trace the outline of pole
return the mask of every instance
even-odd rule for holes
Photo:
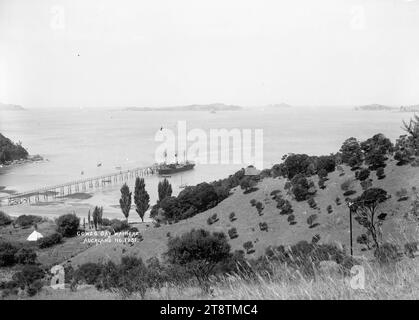
[[[351,256],[353,256],[353,244],[352,227],[352,214],[353,210],[351,205],[350,210],[350,248]]]
[[[353,232],[352,221],[352,217],[354,209],[354,202],[347,198],[346,203],[349,209],[350,217],[350,248],[351,256],[353,256]]]

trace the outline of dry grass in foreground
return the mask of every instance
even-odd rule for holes
[[[267,278],[259,277],[257,281],[240,276],[228,276],[212,282],[210,294],[203,293],[201,289],[193,285],[175,286],[167,284],[159,290],[155,289],[147,291],[145,299],[181,300],[188,299],[239,300],[244,299],[259,300],[300,300],[356,300],[419,299],[419,259],[404,259],[393,265],[383,266],[373,263],[363,262],[365,273],[365,284],[364,289],[352,289],[350,283],[351,277],[343,277],[338,274],[318,274],[315,279],[309,280],[300,277],[296,280],[289,280],[291,275],[288,270],[278,268],[273,277]],[[128,297],[119,292],[99,291],[92,286],[84,286],[73,292],[68,289],[62,290],[43,289],[38,295],[29,299],[78,299],[85,300],[108,299],[141,299],[140,295],[134,294]]]

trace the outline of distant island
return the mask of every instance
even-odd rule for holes
[[[5,104],[0,102],[0,111],[22,111],[26,110],[21,106],[19,105],[9,104]]]
[[[383,105],[377,104],[368,104],[370,105],[365,105],[357,107],[355,107],[355,110],[368,111],[388,111],[395,110],[398,108]]]
[[[163,107],[128,107],[123,110],[127,111],[238,111],[244,109],[240,106],[232,105],[228,105],[221,103],[214,103],[212,104],[196,104],[183,106]]]
[[[400,112],[419,112],[419,105],[413,105],[409,106],[401,106],[400,108]]]

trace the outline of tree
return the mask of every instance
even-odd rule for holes
[[[11,224],[13,221],[8,214],[7,214],[2,211],[0,211],[0,226],[5,226]]]
[[[129,188],[126,183],[121,187],[120,191],[121,193],[121,197],[119,201],[122,212],[128,222],[129,213],[131,208],[131,198],[132,194],[129,189]]]
[[[351,166],[352,167],[356,167],[362,164],[363,158],[361,147],[359,143],[356,138],[352,137],[346,140],[345,140],[340,149],[341,154],[342,162],[347,164]]]
[[[358,171],[357,171],[355,175],[358,180],[362,181],[366,180],[369,176],[370,174],[370,170],[366,168],[364,168],[362,169]]]
[[[91,213],[89,209],[88,214],[88,227],[90,230],[91,226]]]
[[[355,199],[353,206],[354,211],[356,215],[355,220],[367,230],[367,235],[372,237],[376,248],[379,248],[379,238],[381,234],[380,228],[385,219],[387,215],[386,213],[382,213],[378,214],[378,208],[380,204],[387,200],[388,196],[386,191],[380,188],[371,188],[364,191],[362,195]]]
[[[414,114],[414,117],[410,119],[409,123],[403,121],[403,129],[408,134],[402,135],[396,140],[395,151],[394,159],[398,161],[397,165],[403,165],[408,163],[414,159],[414,156],[419,156],[419,116]]]
[[[256,182],[254,180],[251,176],[246,176],[241,179],[240,184],[241,189],[244,189],[246,193],[248,191],[255,186]]]
[[[102,219],[103,211],[103,207],[101,207],[95,206],[92,216],[93,220],[93,224],[95,228],[96,231],[101,224],[102,226]]]
[[[204,289],[208,289],[208,279],[218,264],[226,260],[231,256],[230,251],[230,246],[224,233],[215,232],[211,234],[211,233],[203,229],[193,229],[189,232],[185,233],[179,237],[171,238],[168,242],[168,251],[166,252],[166,256],[169,263],[182,267],[193,274]]]
[[[253,247],[254,247],[252,242],[250,241],[248,241],[244,243],[243,246],[243,248],[247,251],[245,252],[249,254],[253,252]]]
[[[411,142],[412,146],[415,150],[417,153],[419,150],[419,116],[415,114],[414,117],[409,120],[409,123],[403,121],[403,128],[409,135]]]
[[[384,179],[385,177],[385,172],[383,167],[381,167],[376,170],[376,175],[379,180]]]
[[[145,188],[145,182],[143,178],[141,178],[137,177],[135,183],[134,198],[134,202],[136,206],[136,210],[140,217],[143,223],[144,221],[144,217],[145,213],[149,208],[149,202],[150,198],[148,193]],[[160,182],[159,184],[159,198],[160,196]],[[170,191],[171,194],[171,188],[169,183]]]
[[[102,227],[103,223],[103,208],[101,205],[100,210],[100,218],[99,222]]]
[[[64,237],[72,237],[76,235],[80,224],[80,218],[76,216],[75,212],[74,214],[66,214],[59,217],[56,222],[57,226],[57,231],[61,233]]]
[[[330,155],[328,156],[323,156],[315,157],[316,164],[317,170],[317,174],[318,172],[319,176],[323,174],[325,178],[327,175],[327,174],[334,171],[336,167],[336,160],[334,155]],[[327,171],[326,172],[325,176],[324,173],[321,173],[319,172],[323,170]]]
[[[312,195],[316,192],[314,187],[314,183],[313,182],[308,180],[305,176],[301,174],[297,174],[292,178],[291,182],[292,188],[292,192],[294,195],[296,200],[298,201],[302,201],[306,200],[307,196]]]
[[[376,170],[377,168],[385,166],[385,160],[387,160],[387,155],[393,152],[393,145],[390,140],[380,133],[373,136],[373,137],[368,139],[360,144],[360,146],[365,156],[365,163],[370,166],[371,170]]]
[[[317,214],[314,214],[310,215],[307,219],[307,224],[309,224],[310,228],[314,228],[314,227],[319,224],[314,224],[314,223],[317,219],[318,215],[317,217]]]
[[[291,180],[295,175],[300,174],[307,176],[313,175],[315,172],[315,166],[314,159],[309,156],[305,154],[289,154],[285,159],[283,163],[283,167],[282,171],[284,176]]]
[[[162,201],[164,198],[169,197],[172,195],[172,187],[168,180],[165,177],[164,180],[159,182],[158,185],[158,193],[159,201]]]

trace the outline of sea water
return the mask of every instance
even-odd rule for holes
[[[131,168],[151,165],[156,162],[155,151],[161,142],[155,140],[156,133],[162,128],[177,131],[178,121],[186,121],[187,130],[201,129],[209,135],[210,129],[263,129],[263,151],[264,167],[268,168],[281,161],[283,155],[291,152],[319,155],[337,152],[345,139],[355,137],[361,140],[366,139],[377,133],[382,133],[393,141],[402,133],[402,120],[408,120],[413,114],[387,111],[358,111],[348,107],[293,107],[295,108],[272,109],[257,108],[213,113],[198,111],[187,112],[133,111],[102,109],[63,109],[59,108],[43,109],[28,109],[24,111],[0,112],[0,132],[15,142],[21,141],[30,154],[39,154],[46,160],[0,169],[0,186],[19,192],[63,183],[74,180],[127,170]],[[192,185],[205,181],[211,181],[226,177],[248,164],[231,162],[227,164],[197,164],[194,170],[173,175],[169,178],[174,187],[174,194],[178,193],[180,184]],[[111,197],[110,203],[118,204],[119,185],[110,186],[96,201]],[[145,179],[153,203],[157,197],[157,185],[160,178],[156,176]],[[182,151],[178,151],[180,160],[184,160]],[[131,188],[135,181],[128,181]]]

